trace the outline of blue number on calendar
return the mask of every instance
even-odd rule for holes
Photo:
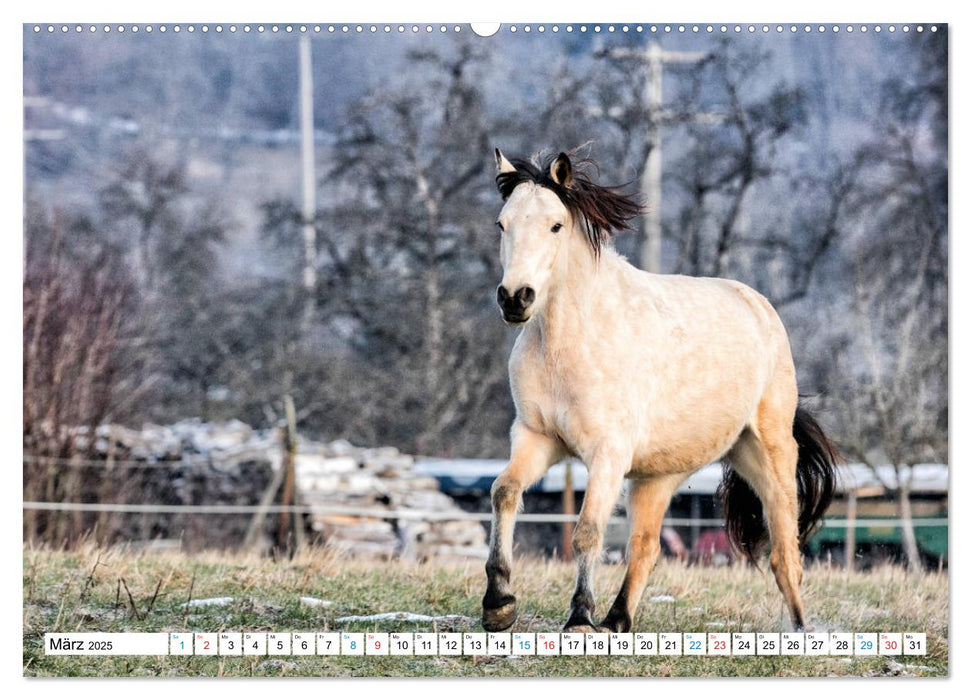
[[[699,641],[691,641],[690,644],[689,649],[692,650],[700,650],[701,648],[701,642]]]
[[[861,649],[864,650],[871,650],[873,646],[872,641],[866,640],[867,641],[862,641],[861,645]]]
[[[350,644],[350,649],[352,650],[356,650],[356,641],[351,641]]]
[[[529,650],[530,648],[530,644],[529,640],[519,640],[519,644],[521,649],[525,650]]]

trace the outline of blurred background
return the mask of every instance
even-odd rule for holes
[[[770,31],[657,33],[545,25],[507,27],[489,39],[448,27],[311,34],[173,30],[36,32],[24,27],[24,538],[60,546],[88,537],[188,547],[291,546],[308,537],[382,556],[482,555],[490,479],[501,469],[513,415],[506,364],[516,331],[502,324],[493,299],[499,275],[493,147],[512,157],[577,148],[600,163],[600,182],[638,189],[651,210],[615,246],[635,264],[657,272],[736,278],[758,289],[777,307],[789,331],[801,389],[848,461],[840,497],[809,553],[852,565],[882,558],[918,565],[946,565],[948,454],[947,27],[871,32]],[[676,557],[731,558],[721,536],[712,474],[686,485],[672,506],[665,550]],[[561,464],[526,500],[538,523],[521,528],[524,552],[568,554],[568,537],[558,534],[582,499],[584,469]],[[142,505],[142,510],[96,510],[96,504]],[[241,507],[215,516],[212,504]]]

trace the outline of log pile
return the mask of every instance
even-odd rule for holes
[[[485,558],[487,551],[484,527],[476,521],[446,519],[449,513],[461,517],[464,513],[452,499],[441,492],[435,479],[414,472],[414,458],[392,447],[374,448],[356,448],[344,441],[322,444],[299,440],[296,461],[298,499],[309,505],[332,509],[355,508],[369,511],[367,516],[333,513],[311,513],[310,520],[311,528],[321,535],[329,545],[355,555],[418,559],[465,557]]]
[[[465,512],[448,496],[441,492],[436,479],[414,472],[414,458],[392,447],[360,448],[342,440],[322,444],[299,436],[295,458],[296,504],[320,508],[306,517],[306,526],[326,544],[353,556],[399,557],[418,560],[434,558],[486,558],[486,531],[480,522],[447,518],[451,514],[461,517]],[[80,432],[75,440],[80,451],[98,455],[108,465],[145,465],[139,472],[154,472],[149,490],[140,488],[148,502],[183,504],[231,503],[256,505],[270,481],[270,475],[285,463],[280,430],[258,431],[241,422],[205,423],[196,419],[165,426],[145,425],[140,431],[117,425],[100,426],[92,437]],[[233,528],[217,537],[219,546],[232,546],[246,528],[239,525],[243,516],[233,516]],[[241,483],[241,474],[252,474],[257,467],[264,472],[250,484]],[[232,516],[205,519],[212,535],[217,535],[219,521]]]

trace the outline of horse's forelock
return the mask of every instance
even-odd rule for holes
[[[629,222],[643,212],[643,208],[634,195],[621,193],[619,187],[597,185],[588,174],[589,169],[600,170],[594,160],[587,158],[573,162],[573,179],[570,187],[565,187],[553,180],[550,174],[550,167],[558,154],[540,155],[531,160],[510,159],[515,171],[499,173],[496,177],[496,183],[503,200],[507,199],[518,185],[527,181],[551,190],[580,223],[593,250],[598,255],[612,234],[630,228]]]

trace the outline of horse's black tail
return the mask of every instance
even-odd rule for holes
[[[836,464],[841,460],[837,450],[808,411],[800,407],[796,412],[793,427],[793,435],[798,445],[798,459],[796,471],[797,489],[799,505],[798,526],[800,543],[804,543],[817,527],[835,494],[837,478]],[[722,504],[726,522],[726,532],[733,546],[754,562],[761,553],[770,537],[763,515],[763,508],[759,497],[745,480],[735,472],[728,457],[724,461],[723,479],[716,494]]]

